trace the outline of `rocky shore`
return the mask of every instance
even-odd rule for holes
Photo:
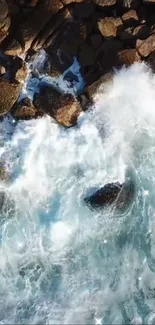
[[[23,119],[36,118],[41,116],[45,113],[50,115],[59,123],[66,127],[70,127],[76,124],[77,119],[82,110],[85,110],[89,101],[93,99],[93,95],[100,83],[109,82],[112,78],[113,69],[130,65],[136,62],[144,61],[150,65],[153,70],[155,69],[155,0],[0,0],[0,113],[1,117],[5,116],[10,111],[16,120]],[[24,82],[28,74],[27,63],[33,59],[42,48],[47,52],[47,59],[44,63],[43,68],[43,73],[53,77],[61,75],[67,69],[71,66],[76,56],[80,66],[80,71],[85,83],[85,87],[82,92],[74,96],[71,94],[66,94],[52,86],[48,85],[40,88],[40,93],[35,95],[32,101],[28,98],[17,102],[19,96]],[[67,73],[66,79],[73,83],[77,80],[77,76],[72,73]]]

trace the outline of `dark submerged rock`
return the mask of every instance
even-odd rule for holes
[[[84,199],[85,203],[87,204],[94,209],[103,208],[113,205],[118,211],[123,212],[131,205],[134,199],[136,190],[136,185],[134,180],[131,175],[127,172],[125,181],[122,185],[118,182],[114,183],[109,183],[102,187],[94,193]]]

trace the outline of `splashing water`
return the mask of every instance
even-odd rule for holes
[[[103,92],[102,85],[96,97],[94,107],[79,118],[78,126],[71,129],[64,129],[47,116],[37,120],[25,121],[18,123],[13,133],[7,133],[5,121],[1,123],[0,130],[2,147],[0,152],[1,158],[8,160],[12,179],[5,189],[9,199],[1,216],[0,231],[0,324],[95,324],[95,318],[102,318],[102,324],[154,324],[155,314],[155,158],[155,78],[144,64],[131,66],[128,70],[123,69],[115,75],[113,84]],[[92,211],[84,205],[83,197],[90,188],[102,186],[108,182],[124,180],[125,170],[129,165],[134,172],[138,190],[135,201],[128,212],[121,217],[108,210]]]

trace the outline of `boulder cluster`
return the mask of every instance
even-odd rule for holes
[[[83,98],[91,99],[93,89],[95,89],[100,80],[105,81],[114,67],[128,66],[136,62],[147,61],[155,71],[155,0],[0,0],[0,115],[3,116],[11,111],[16,119],[25,119],[34,118],[41,116],[45,113],[49,114],[61,124],[67,127],[75,125],[78,116],[83,108]],[[27,72],[26,61],[31,59],[40,49],[44,49],[49,57],[44,67],[44,71],[51,76],[58,76],[64,72],[73,63],[75,56],[80,63],[81,73],[85,82],[84,96],[82,93],[80,101],[72,95],[65,94],[52,87],[41,87],[40,94],[35,96],[32,103],[28,98],[17,104],[17,100],[21,91],[23,81],[27,76]],[[78,77],[71,74],[65,77],[74,80]]]

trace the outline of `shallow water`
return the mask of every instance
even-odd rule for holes
[[[102,324],[155,324],[155,318],[155,130],[155,78],[142,63],[116,73],[113,84],[108,87],[105,94],[101,89],[96,96],[95,103],[86,113],[80,116],[77,127],[69,129],[64,129],[58,125],[48,116],[41,119],[21,122],[16,125],[7,119],[0,125],[1,159],[6,159],[11,178],[5,189],[8,199],[1,216],[0,231],[0,324],[96,324],[95,318],[102,318]],[[130,167],[134,175],[137,188],[137,194],[132,206],[125,214],[120,216],[111,209],[94,212],[84,205],[83,198],[90,189],[114,181],[124,182],[126,167]]]

